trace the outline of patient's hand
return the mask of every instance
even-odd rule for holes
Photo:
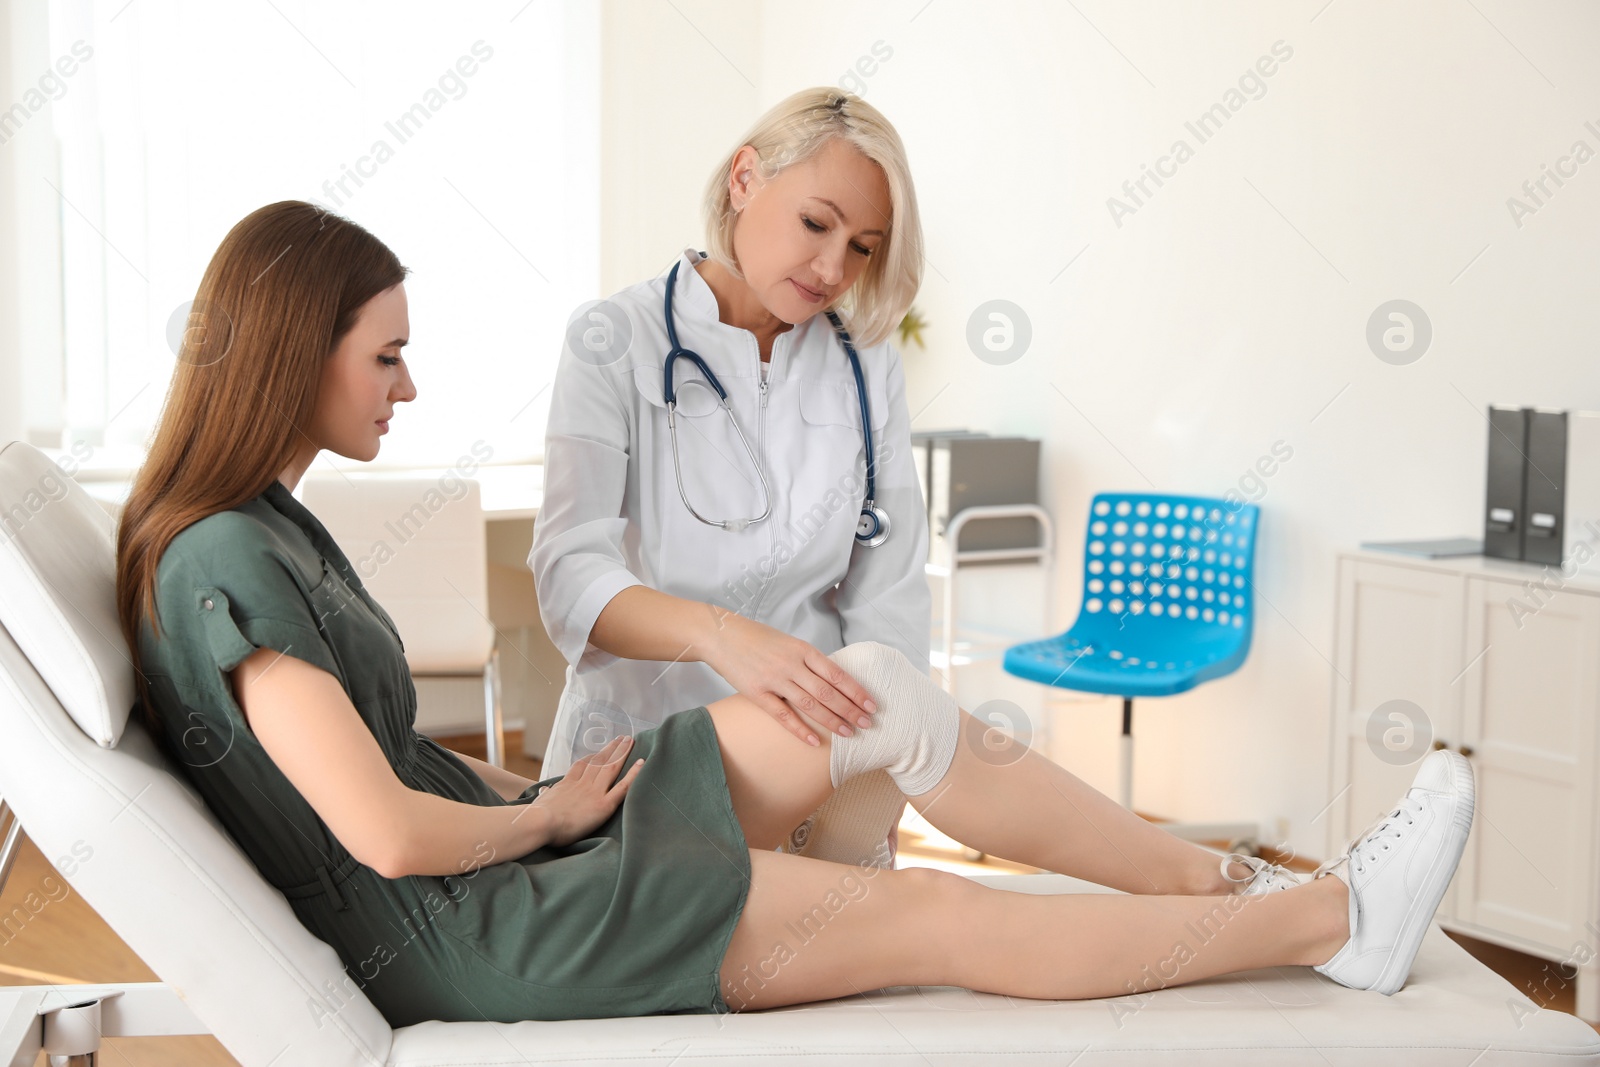
[[[610,818],[620,804],[644,763],[643,759],[638,760],[618,779],[617,773],[634,741],[630,736],[622,736],[614,739],[598,751],[576,761],[565,775],[552,786],[545,786],[529,804],[545,811],[552,827],[547,843],[565,845],[585,837]]]

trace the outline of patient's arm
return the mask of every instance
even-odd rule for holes
[[[549,839],[551,820],[547,809],[530,805],[492,807],[462,803],[408,787],[400,781],[338,680],[332,674],[303,660],[262,647],[230,671],[233,690],[249,726],[273,761],[355,859],[391,879],[414,874],[458,874],[483,866],[520,857],[542,846]]]
[[[505,800],[510,801],[516,800],[524,790],[535,782],[509,770],[452,750],[452,754],[468,765],[492,789]]]

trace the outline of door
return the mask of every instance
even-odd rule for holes
[[[1462,751],[1472,760],[1477,780],[1477,813],[1457,877],[1458,920],[1514,936],[1562,958],[1585,934],[1583,926],[1594,891],[1592,879],[1595,742],[1595,719],[1600,706],[1600,596],[1568,590],[1531,595],[1526,583],[1475,577],[1467,579],[1467,645],[1476,659],[1464,677]]]

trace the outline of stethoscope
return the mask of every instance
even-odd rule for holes
[[[703,523],[736,532],[767,518],[771,512],[770,487],[763,468],[733,414],[724,388],[702,358],[679,344],[673,317],[673,292],[681,260],[672,267],[667,277],[664,314],[670,349],[664,364],[663,396],[666,404],[675,473],[681,498],[691,514]],[[746,519],[709,519],[701,515],[688,500],[683,484],[675,422],[676,392],[673,382],[674,363],[681,356],[690,359],[700,370],[717,395],[761,482],[765,508],[759,516]],[[886,541],[890,527],[889,514],[875,504],[875,465],[868,398],[858,356],[847,331],[836,313],[830,310],[825,312],[851,363],[859,399],[866,456],[866,496],[858,521],[855,540],[864,547],[878,547]]]

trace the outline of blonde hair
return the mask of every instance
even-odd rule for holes
[[[893,126],[876,108],[854,95],[835,88],[821,87],[798,91],[766,112],[712,172],[703,200],[708,255],[736,276],[740,276],[733,248],[733,233],[737,214],[732,207],[729,186],[730,169],[741,147],[751,145],[759,155],[761,176],[769,181],[789,165],[811,159],[831,138],[842,138],[883,169],[890,193],[891,218],[886,237],[879,243],[857,281],[835,304],[862,348],[884,341],[901,321],[920,287],[923,259],[923,240],[915,193],[903,144]]]

